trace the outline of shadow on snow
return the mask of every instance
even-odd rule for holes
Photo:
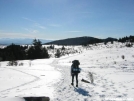
[[[90,96],[92,95],[89,95],[89,92],[81,88],[75,88],[75,91],[84,96]]]

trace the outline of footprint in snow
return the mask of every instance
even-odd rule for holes
[[[63,89],[63,92],[66,88],[65,86]]]
[[[113,90],[114,92],[119,93],[119,91],[117,90]]]
[[[121,95],[117,95],[116,97],[120,98],[124,96]]]
[[[103,92],[107,92],[105,91],[100,91]]]
[[[3,98],[7,98],[7,96],[3,96],[5,97],[1,97]]]
[[[124,93],[123,96],[127,97],[126,96],[128,95]]]
[[[109,88],[104,88],[107,90],[109,90]]]
[[[105,96],[104,94],[99,96],[102,98],[106,97]]]

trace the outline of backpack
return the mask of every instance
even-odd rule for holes
[[[72,65],[72,73],[80,73],[81,69],[78,67],[80,64],[81,63],[77,60],[72,61],[73,64]]]
[[[76,60],[72,61],[73,65],[77,65],[76,66],[80,65],[80,64],[79,60]]]
[[[80,73],[81,70],[78,66],[77,68],[75,67],[72,68],[72,73]]]

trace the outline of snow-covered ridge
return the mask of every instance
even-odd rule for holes
[[[46,96],[50,97],[50,101],[102,101],[106,101],[112,99],[120,100],[127,99],[130,101],[134,101],[134,73],[134,47],[129,48],[124,45],[126,44],[119,43],[114,42],[114,44],[108,43],[106,46],[102,43],[95,45],[85,46],[87,47],[79,46],[65,46],[66,49],[71,52],[71,51],[77,50],[77,52],[73,54],[65,55],[59,58],[42,59],[32,60],[19,60],[18,62],[23,64],[23,66],[7,66],[8,61],[0,62],[0,84],[1,82],[0,91],[0,101],[25,101],[21,97],[32,96]],[[75,88],[70,85],[71,84],[70,67],[74,59],[78,59],[80,62],[80,67],[82,70],[79,76],[79,87]],[[94,84],[90,84],[82,82],[81,83],[81,79],[84,79],[90,81],[89,72],[93,73],[94,79]],[[62,48],[62,46],[55,46],[56,50]],[[51,50],[48,51],[52,54],[55,53]]]

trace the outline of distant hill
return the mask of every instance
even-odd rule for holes
[[[84,36],[84,37],[69,38],[68,39],[56,40],[57,41],[47,40],[39,39],[42,43],[43,44],[50,44],[65,45],[81,45],[91,43],[98,42],[102,41],[100,42],[104,42],[107,41],[105,42],[116,40],[118,39],[112,38],[101,39],[97,38]],[[0,45],[9,45],[13,43],[17,45],[28,45],[32,44],[33,40],[34,39],[26,38],[19,38],[21,39],[17,38],[13,39],[14,38],[0,38]]]
[[[109,37],[105,39],[102,39],[106,42],[113,41],[117,41],[119,39]]]
[[[33,40],[34,39],[26,38],[13,38],[15,39],[11,38],[0,38],[0,45],[9,45],[13,43],[19,45],[32,44]],[[43,43],[51,42],[53,40],[48,40],[38,39]]]
[[[70,38],[66,39],[58,40],[46,43],[44,43],[48,45],[49,44],[63,45],[82,45],[90,43],[99,42],[103,42],[107,41],[105,42],[111,41],[115,41],[118,39],[114,38],[110,38],[102,39],[91,37],[86,36],[82,37]]]

